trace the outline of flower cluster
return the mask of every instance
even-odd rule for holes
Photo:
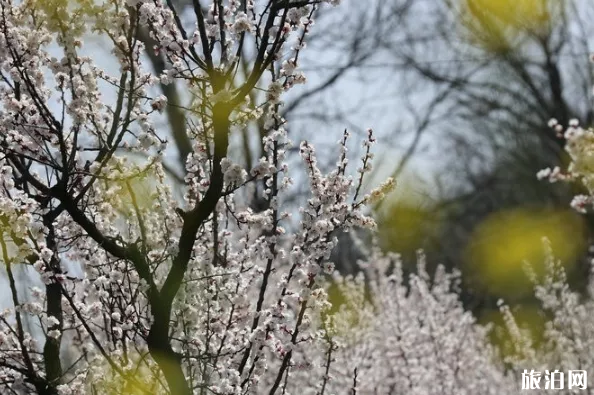
[[[584,213],[590,208],[594,202],[592,195],[594,195],[594,130],[581,128],[577,119],[571,120],[567,128],[565,128],[552,118],[549,122],[549,127],[553,128],[557,135],[565,140],[565,149],[569,156],[571,161],[566,171],[562,171],[558,166],[552,169],[548,168],[541,170],[537,174],[538,179],[547,179],[551,182],[564,181],[580,181],[587,189],[590,195],[579,195],[574,197],[571,204],[572,207],[579,212]]]

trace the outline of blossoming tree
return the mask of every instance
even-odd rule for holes
[[[13,307],[3,312],[0,321],[0,385],[5,393],[69,394],[74,393],[277,393],[288,390],[290,371],[312,367],[303,350],[327,345],[316,322],[327,303],[321,284],[323,273],[333,271],[327,260],[335,241],[332,233],[339,228],[374,225],[362,212],[364,202],[381,197],[391,181],[370,195],[361,196],[361,181],[370,167],[372,131],[364,145],[368,148],[357,180],[347,176],[347,133],[340,141],[337,168],[325,176],[318,170],[314,148],[304,141],[300,147],[312,191],[295,230],[287,235],[282,224],[290,215],[281,208],[282,194],[291,183],[284,159],[289,142],[279,112],[281,92],[305,81],[297,66],[316,8],[337,0],[193,1],[194,17],[190,24],[171,2],[149,1],[2,1],[0,21],[1,98],[0,113],[1,222],[0,245]],[[183,202],[173,198],[161,163],[168,143],[153,120],[168,104],[163,96],[151,96],[155,84],[184,84],[193,96],[191,106],[185,109],[192,150],[185,163],[186,187]],[[249,173],[231,159],[228,149],[231,134],[254,118],[264,118],[266,154]],[[120,67],[115,74],[98,67],[94,59],[80,55],[84,48],[82,38],[90,33],[109,43]],[[169,65],[161,75],[152,75],[144,66],[140,28],[148,29],[157,50]],[[258,214],[248,208],[242,191],[257,180],[265,181],[268,209]],[[14,270],[24,265],[35,270],[44,285],[23,293]],[[254,89],[266,89],[266,101],[251,107],[247,99]],[[248,60],[250,72],[243,81],[236,78],[237,65]],[[142,153],[146,160],[130,161],[130,153]],[[244,47],[250,47],[256,56],[244,59]]]

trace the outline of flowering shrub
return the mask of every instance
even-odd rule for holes
[[[492,394],[513,393],[517,385],[512,377],[506,376],[495,349],[487,339],[487,329],[477,324],[472,314],[464,309],[456,291],[460,273],[447,274],[443,266],[439,266],[432,279],[426,271],[424,254],[419,253],[416,273],[406,279],[403,274],[402,263],[398,255],[383,255],[376,249],[371,256],[370,265],[365,268],[368,280],[369,300],[365,299],[365,285],[362,274],[357,279],[337,277],[347,300],[338,313],[330,318],[330,333],[337,335],[342,346],[337,353],[338,366],[335,375],[343,380],[335,379],[332,393],[342,393],[341,388],[347,388],[349,379],[356,375],[358,394],[386,394],[403,392],[415,394]]]
[[[520,328],[509,307],[501,305],[501,309],[507,331],[510,340],[508,345],[512,350],[506,354],[505,362],[517,372],[521,372],[526,369],[544,372],[557,370],[564,372],[579,370],[591,372],[593,368],[591,356],[594,344],[591,334],[594,282],[590,281],[587,294],[585,299],[569,288],[561,262],[555,259],[549,244],[545,242],[546,257],[545,262],[546,273],[542,279],[538,279],[534,273],[528,268],[528,273],[535,286],[535,295],[540,302],[544,312],[550,317],[545,326],[540,346],[536,346],[530,332]],[[543,379],[540,388],[543,393],[576,393],[564,385],[564,391],[547,389]]]

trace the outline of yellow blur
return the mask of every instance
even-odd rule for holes
[[[462,25],[468,35],[471,42],[486,50],[493,52],[500,52],[510,50],[520,43],[525,38],[530,35],[541,35],[549,31],[554,21],[550,14],[559,15],[563,8],[564,0],[459,0],[459,17]]]
[[[465,254],[465,261],[469,274],[488,292],[505,298],[527,296],[533,293],[532,285],[525,271],[525,262],[529,262],[530,266],[537,276],[544,273],[545,252],[542,242],[543,237],[547,237],[556,256],[565,265],[572,264],[585,246],[585,232],[583,219],[571,210],[515,209],[492,215],[476,228]]]

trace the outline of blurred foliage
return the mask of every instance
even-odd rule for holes
[[[535,34],[543,37],[550,29],[551,19],[551,9],[563,0],[461,0],[460,22],[465,29],[471,42],[486,50],[493,52],[506,52],[520,43],[527,34]]]
[[[549,319],[543,312],[541,306],[535,303],[524,303],[513,308],[512,312],[516,323],[520,329],[528,334],[534,345],[538,347],[545,339],[545,326]],[[490,339],[492,343],[497,346],[503,357],[508,357],[515,356],[519,357],[517,347],[514,346],[514,342],[506,325],[504,317],[499,309],[488,309],[481,312],[478,317],[478,323],[484,325],[489,325],[493,326],[494,330],[490,332]]]
[[[544,273],[545,252],[542,246],[542,238],[547,236],[557,257],[567,265],[573,265],[584,250],[586,243],[584,236],[585,223],[581,217],[568,210],[553,210],[518,208],[494,213],[486,218],[475,230],[465,252],[465,272],[477,279],[477,283],[483,291],[508,299],[515,299],[533,294],[533,287],[525,271],[525,262],[529,262],[537,277]],[[571,271],[571,267],[566,267],[566,271]]]
[[[365,309],[371,302],[369,293],[365,286],[364,282],[355,280],[355,283],[351,282],[350,283],[343,281],[353,276],[346,277],[332,280],[326,288],[327,296],[330,306],[321,312],[321,318],[322,324],[330,336],[338,336],[346,339],[353,329],[362,327],[367,324],[363,314]]]
[[[163,381],[157,371],[157,367],[152,361],[148,354],[140,354],[136,352],[125,352],[120,355],[115,357],[114,362],[119,363],[124,369],[125,377],[111,367],[106,370],[110,373],[99,377],[92,373],[88,375],[87,379],[90,393],[97,393],[96,387],[102,387],[102,391],[106,391],[111,395],[138,395],[150,393],[157,393]],[[100,362],[103,364],[108,362]]]
[[[433,206],[433,202],[427,193],[423,192],[417,178],[413,177],[399,178],[395,192],[388,196],[377,210],[378,216],[378,228],[381,247],[385,250],[396,252],[402,255],[404,262],[413,268],[416,263],[416,253],[419,248],[431,248],[431,235],[439,230],[439,220]]]
[[[68,37],[81,38],[85,30],[85,26],[90,23],[100,30],[104,27],[100,17],[105,9],[112,6],[107,2],[91,0],[25,0],[30,10],[37,20],[45,22],[50,32],[68,32]]]

